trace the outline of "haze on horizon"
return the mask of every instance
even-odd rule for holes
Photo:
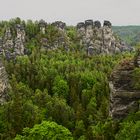
[[[59,20],[66,22],[69,25],[75,25],[79,22],[83,21],[87,19],[99,20],[103,23],[103,20],[109,20],[114,25],[140,25],[140,0],[0,0],[1,4],[0,9],[0,20],[8,20],[17,17],[19,17],[24,20],[30,19],[34,20],[38,20],[43,19],[48,22],[53,22]]]

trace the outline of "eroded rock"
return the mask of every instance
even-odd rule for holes
[[[135,68],[139,67],[140,54],[138,54],[134,59],[130,60],[126,60],[119,64],[119,65],[113,72],[110,78],[110,80],[109,84],[111,93],[110,94],[110,116],[115,119],[122,119],[126,117],[129,113],[135,112],[139,110],[139,105],[138,101],[140,100],[140,90],[136,90],[133,86],[133,74],[132,74]]]
[[[19,23],[16,27],[16,32],[17,34],[15,40],[14,51],[16,55],[24,55],[24,51],[25,37],[25,33],[24,26],[23,25],[19,25]]]
[[[93,48],[94,52],[93,54],[112,54],[119,53],[125,51],[129,51],[129,49],[127,45],[121,43],[121,41],[117,39],[114,35],[113,31],[112,30],[112,25],[110,21],[104,21],[103,27],[101,27],[101,25],[100,21],[97,21],[93,22],[93,20],[86,20],[85,22],[81,22],[77,24],[77,31],[78,37],[80,41],[80,45],[83,45],[85,48],[85,50],[90,50],[91,46]],[[90,53],[88,52],[88,54],[92,54]]]
[[[4,67],[1,61],[0,62],[0,105],[2,105],[6,100],[7,96],[6,92],[8,88],[8,77]]]

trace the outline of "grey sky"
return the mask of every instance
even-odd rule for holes
[[[57,20],[61,20],[65,22],[70,25],[70,24],[74,25],[78,22],[82,21],[86,19],[100,20],[102,22],[105,18],[105,20],[109,20],[115,25],[140,25],[140,0],[0,0],[0,20],[5,20],[17,17],[19,17],[26,20],[27,19],[31,19],[35,20],[42,19],[46,20],[48,22],[56,21]]]

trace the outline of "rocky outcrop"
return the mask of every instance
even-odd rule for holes
[[[10,59],[12,57],[14,48],[14,42],[12,34],[10,28],[6,28],[5,35],[4,33],[2,48],[3,48],[4,56],[8,59]]]
[[[57,21],[51,24],[56,27],[60,30],[65,32],[66,24],[64,22],[60,21]]]
[[[49,39],[45,37],[41,39],[41,45],[42,43],[41,49],[44,50],[52,50],[61,49],[68,50],[69,48],[69,38],[67,36],[65,28],[66,28],[66,24],[64,22],[60,21],[57,21],[53,23],[49,26],[53,26],[51,27],[55,30],[53,31],[57,33],[53,35],[55,36],[51,36],[50,38],[53,38],[51,42],[48,40]],[[40,26],[41,24],[41,29],[40,27],[41,32],[45,34],[45,33],[48,34],[45,32],[43,31],[46,31],[47,26],[46,26],[45,22],[42,21],[41,23],[43,23],[38,25]]]
[[[17,24],[15,28],[16,33],[16,37],[14,37],[14,35],[12,33],[10,28],[8,26],[6,29],[3,39],[0,40],[0,54],[2,54],[3,52],[3,54],[8,60],[17,56],[18,55],[23,55],[24,53],[25,36],[25,34],[24,26],[23,25]]]
[[[42,34],[45,34],[46,30],[47,23],[43,20],[40,20],[39,23],[39,27]]]
[[[67,51],[69,50],[69,39],[66,33],[66,29],[65,31],[66,27],[66,23],[65,23],[61,21],[57,21],[51,24],[56,27],[58,30],[59,34],[54,44],[54,47],[52,47],[56,49],[57,48],[62,48]]]
[[[1,62],[0,60],[0,105],[2,105],[5,101],[7,97],[6,91],[8,88],[8,77],[4,67]]]
[[[41,50],[53,50],[60,49],[68,51],[69,50],[75,51],[75,48],[72,48],[70,44],[78,44],[77,46],[79,46],[78,42],[79,39],[80,45],[80,50],[83,49],[89,56],[101,54],[110,54],[119,53],[125,51],[129,51],[132,49],[126,45],[115,36],[112,30],[112,26],[110,22],[108,21],[104,21],[104,23],[102,27],[100,21],[86,20],[85,22],[81,22],[77,24],[77,37],[75,32],[74,30],[74,35],[75,39],[71,40],[71,35],[69,35],[69,29],[68,27],[66,30],[66,25],[65,23],[61,21],[57,21],[51,24],[48,24],[43,20],[38,21],[35,24],[35,31],[34,35],[27,35],[27,41],[37,37],[38,44],[40,45]],[[27,43],[29,42],[25,42],[26,32],[25,34],[26,23],[21,21],[19,22],[15,22],[15,25],[13,24],[6,27],[5,32],[2,38],[0,38],[0,55],[4,55],[8,60],[12,58],[14,58],[18,55],[22,55],[26,54],[28,55],[30,53],[26,47],[25,49],[25,43],[29,44]],[[27,27],[27,34],[29,30]],[[72,31],[70,34],[73,34]],[[72,41],[74,40],[75,42]]]
[[[77,24],[77,31],[78,37],[80,41],[80,44],[84,46],[85,49],[88,53],[88,55],[99,54],[113,54],[118,53],[120,52],[129,50],[128,46],[125,45],[121,43],[121,41],[115,37],[113,32],[112,29],[112,24],[108,21],[104,21],[103,27],[101,27],[101,23],[98,21],[93,22],[93,20],[86,20],[85,22],[81,22]]]
[[[17,33],[15,40],[14,51],[15,55],[24,55],[24,51],[25,37],[25,33],[24,26],[19,24],[17,25],[16,26],[16,35]]]
[[[4,39],[0,38],[0,56],[3,56],[3,40]]]
[[[134,81],[133,80],[133,70],[134,72],[135,68],[140,67],[140,53],[138,53],[138,54],[134,59],[130,60],[126,60],[119,64],[119,66],[117,66],[113,72],[110,78],[110,80],[109,84],[111,93],[110,94],[110,116],[115,119],[121,119],[127,116],[129,113],[138,111],[140,109],[138,101],[140,100],[140,90],[136,90],[133,86]]]

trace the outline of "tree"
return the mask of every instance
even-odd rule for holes
[[[65,97],[63,98],[67,98],[69,89],[67,82],[61,78],[62,77],[57,76],[54,81],[53,85],[54,85],[52,89],[54,94],[60,96]]]
[[[44,121],[40,124],[36,124],[33,128],[25,128],[23,131],[23,135],[17,135],[15,139],[13,140],[73,140],[73,138],[71,132],[66,128],[54,122]]]
[[[139,140],[140,138],[140,121],[136,121],[136,122],[131,121],[129,122],[125,122],[121,124],[121,128],[119,132],[116,136],[116,138],[115,136],[116,140],[125,140],[123,139],[128,140]]]

